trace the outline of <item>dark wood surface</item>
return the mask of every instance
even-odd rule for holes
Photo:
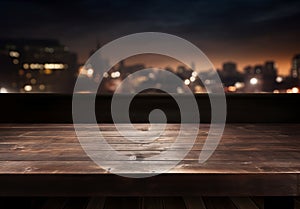
[[[172,197],[103,197],[95,196],[93,197],[0,197],[0,208],[7,209],[68,209],[68,208],[73,209],[223,209],[221,208],[228,209],[299,209],[300,206],[298,197],[292,197],[288,199],[291,203],[286,203],[286,201],[278,201],[283,198],[274,197],[270,198],[270,197],[265,198],[261,197],[208,197],[194,196]]]
[[[300,155],[300,124],[227,124],[221,142],[210,159],[203,164],[198,164],[198,158],[209,129],[209,124],[200,124],[197,140],[192,149],[180,163],[167,173],[148,178],[137,179],[121,177],[110,173],[100,167],[90,160],[81,147],[71,124],[1,124],[0,129],[0,196],[16,196],[20,195],[35,196],[92,196],[96,195],[107,196],[232,196],[294,196],[299,195]],[[101,124],[100,128],[107,140],[114,149],[125,155],[134,155],[146,158],[151,155],[156,155],[169,148],[174,141],[179,124],[168,124],[166,133],[152,143],[144,144],[137,144],[129,141],[118,135],[113,124]],[[178,159],[177,148],[179,152],[187,143],[183,140],[176,148],[173,157],[166,160],[157,161],[158,166],[165,164]],[[95,139],[93,133],[87,131],[86,141],[91,142]],[[91,146],[90,149],[95,149],[106,154],[106,149]],[[139,129],[145,129],[147,124],[136,124]],[[115,161],[116,164],[123,164],[127,161]],[[115,159],[106,159],[110,163]],[[128,173],[133,172],[128,168]]]
[[[267,209],[263,203],[263,198],[261,198],[262,206],[256,203],[257,198],[247,197],[199,197],[193,196],[195,197],[50,197],[46,198],[42,197],[20,198],[0,198],[0,208],[11,209],[11,208],[34,209],[109,209],[223,209]],[[300,209],[296,205],[295,209]],[[287,209],[283,207],[279,209]]]

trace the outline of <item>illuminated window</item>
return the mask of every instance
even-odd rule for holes
[[[13,57],[18,58],[20,56],[19,52],[15,51],[10,51],[9,53],[10,57]]]

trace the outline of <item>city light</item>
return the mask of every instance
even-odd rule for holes
[[[187,78],[184,82],[185,85],[189,85],[190,84],[190,80],[188,79]]]
[[[45,69],[44,72],[44,74],[48,75],[52,74],[52,70],[50,69]]]
[[[19,64],[19,60],[17,59],[13,59],[13,64]]]
[[[44,84],[40,84],[39,87],[40,90],[43,91],[44,91],[46,87],[45,86]]]
[[[242,82],[236,82],[235,85],[236,89],[240,89],[244,87],[246,85]]]
[[[46,63],[45,65],[44,63],[44,68],[47,69],[64,69],[65,67],[65,65],[64,64],[50,63]]]
[[[92,77],[94,73],[94,70],[91,68],[89,68],[86,73],[88,77]]]
[[[24,65],[23,63],[23,68],[25,69],[29,69],[29,64],[25,63]]]
[[[203,88],[199,85],[196,85],[194,89],[194,92],[197,93],[203,93],[204,92]]]
[[[24,63],[23,66],[24,69],[29,69],[29,68],[33,70],[37,70],[46,69],[56,70],[65,69],[66,67],[66,65],[59,63],[44,63],[46,64],[35,63],[27,64],[29,63]]]
[[[44,68],[43,64],[33,63],[32,63],[29,65],[30,69],[36,70],[34,69],[43,69]]]
[[[0,88],[0,93],[8,93],[7,89],[3,87]]]
[[[108,78],[109,76],[110,75],[106,72],[104,72],[103,75],[104,78]]]
[[[193,77],[190,77],[190,81],[193,82],[196,80],[195,77],[191,76]]]
[[[155,77],[154,73],[149,73],[149,78],[151,79],[155,79]]]
[[[9,48],[3,48],[3,55],[7,57],[0,62],[7,62],[3,66],[4,70],[8,65],[11,69],[11,72],[15,72],[16,79],[5,82],[5,87],[9,88],[9,92],[14,92],[43,91],[47,90],[58,91],[57,89],[64,91],[65,85],[58,82],[59,88],[51,88],[57,84],[57,80],[53,77],[57,77],[66,78],[62,75],[80,74],[78,76],[86,78],[93,82],[98,83],[103,77],[105,84],[105,91],[110,92],[115,91],[116,82],[120,82],[123,78],[139,69],[142,65],[145,68],[150,67],[142,62],[136,65],[122,64],[107,70],[107,72],[97,73],[95,68],[91,65],[78,65],[77,61],[73,57],[73,53],[65,53],[69,50],[64,46],[58,43],[45,44],[41,41],[37,41],[25,40],[29,43],[21,44],[18,41]],[[300,87],[299,83],[300,79],[300,54],[296,54],[292,59],[292,63],[289,74],[278,74],[279,70],[274,60],[268,60],[264,63],[260,63],[244,67],[243,71],[237,67],[237,63],[232,61],[224,62],[222,67],[218,69],[218,73],[222,81],[225,92],[243,92],[247,93],[254,92],[285,93],[300,93]],[[216,80],[210,70],[202,72],[197,72],[195,66],[187,67],[175,65],[171,67],[165,67],[165,70],[172,71],[182,78],[183,85],[173,91],[178,93],[185,92],[184,86],[189,86],[194,93],[204,93],[211,89],[215,88]],[[157,79],[164,79],[158,70],[131,81],[136,85],[145,82],[151,82]],[[8,89],[0,87],[1,93],[5,93]],[[64,71],[70,71],[65,73],[56,71]],[[69,85],[73,85],[70,78]],[[37,50],[26,50],[31,48]],[[203,88],[207,86],[210,88]]]
[[[292,93],[299,93],[299,89],[297,87],[293,87],[292,89]]]
[[[252,85],[256,85],[258,83],[258,79],[256,78],[251,78],[250,81],[251,86]]]
[[[294,88],[288,89],[287,88],[286,93],[299,93],[299,89],[296,87],[292,87]]]
[[[277,76],[276,78],[276,82],[281,83],[283,80],[284,79],[280,76]]]
[[[32,91],[32,86],[30,85],[25,85],[24,88],[25,91],[28,92]]]
[[[120,72],[118,71],[114,72],[112,72],[111,75],[112,78],[116,78],[120,77]]]
[[[77,72],[79,65],[77,55],[78,54],[68,51],[67,47],[61,44],[59,40],[51,39],[17,38],[13,38],[9,39],[1,39],[0,54],[1,58],[0,62],[0,89],[3,93],[7,91],[12,92],[37,92],[41,91],[66,92],[71,92],[74,81],[73,77]],[[58,71],[65,71],[63,72],[56,72]],[[5,87],[5,89],[1,88],[1,87]]]
[[[208,79],[203,82],[207,85],[208,85],[212,83],[210,79],[209,81]]]
[[[44,50],[45,52],[52,53],[54,52],[54,49],[52,48],[46,47]]]
[[[184,91],[181,87],[177,87],[177,93],[182,94],[184,93]]]
[[[235,92],[236,91],[236,87],[234,86],[229,86],[228,89],[229,92]]]
[[[26,78],[30,79],[32,77],[31,73],[26,73],[25,77],[26,75]]]
[[[19,52],[15,51],[10,51],[9,53],[10,57],[13,57],[18,58],[20,56]]]
[[[24,71],[25,70],[20,69],[18,72],[19,75],[22,76],[25,74]]]
[[[32,78],[30,81],[31,84],[34,85],[38,82],[37,81],[35,78]]]

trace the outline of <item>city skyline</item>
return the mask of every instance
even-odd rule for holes
[[[253,61],[254,62],[246,62],[248,61],[243,62],[239,62],[239,60],[234,60],[228,59],[218,61],[214,61],[208,57],[210,59],[214,66],[216,70],[218,70],[222,69],[224,63],[233,62],[237,64],[237,69],[239,72],[243,72],[246,67],[251,66],[259,65],[264,63],[267,61],[274,61],[277,69],[278,69],[278,74],[282,76],[289,76],[291,73],[292,62],[292,58],[297,54],[300,54],[300,53],[295,53],[290,56],[285,59],[287,60],[279,60],[279,61],[275,59],[265,59],[261,58]],[[175,68],[183,64],[181,64],[181,63],[167,58],[163,56],[157,55],[152,55],[146,54],[148,55],[143,55],[137,56],[137,59],[131,58],[128,59],[127,63],[132,64],[142,63],[149,67],[158,67],[163,68],[170,67]],[[142,58],[143,56],[148,57],[148,59]],[[283,69],[282,66],[286,66]],[[80,64],[85,64],[81,62]]]
[[[214,66],[216,70],[222,70],[223,64],[225,63],[232,62],[236,64],[238,72],[243,72],[244,69],[249,66],[253,66],[262,64],[267,61],[274,61],[279,75],[286,76],[290,76],[292,67],[292,58],[296,55],[300,54],[300,49],[299,52],[291,54],[291,56],[287,56],[286,60],[266,59],[261,57],[257,59],[252,58],[239,60],[230,59],[226,59],[215,61],[213,61],[217,59],[212,59],[207,55],[210,60]],[[134,65],[135,64],[143,64],[147,67],[165,68],[170,67],[175,68],[183,64],[181,62],[165,56],[153,54],[142,54],[127,58],[126,63]],[[16,40],[31,41],[35,41],[46,42],[45,45],[49,41],[56,41],[64,44],[67,49],[74,52],[77,57],[77,64],[82,66],[95,51],[96,49],[100,47],[105,44],[100,45],[99,42],[95,42],[93,46],[86,51],[88,51],[86,55],[82,56],[77,52],[72,50],[70,46],[67,45],[59,39],[52,39],[30,38],[0,38],[0,41],[10,40],[12,41]],[[287,66],[283,69],[282,66]]]
[[[153,75],[144,76],[131,80],[132,86],[136,86],[140,85],[144,82],[153,82],[154,79],[159,85],[163,85],[165,77],[161,74],[159,69],[173,72],[183,80],[183,86],[178,86],[177,93],[184,93],[183,87],[189,87],[194,93],[203,93],[208,90],[204,88],[204,84],[210,85],[210,88],[215,88],[215,80],[213,67],[204,65],[200,62],[192,59],[188,66],[173,58],[167,56],[154,54],[143,54],[137,55],[127,58],[111,67],[108,72],[103,72],[104,69],[97,69],[92,66],[79,64],[76,53],[69,51],[69,47],[65,45],[58,40],[50,39],[0,39],[1,71],[2,82],[1,92],[15,91],[26,92],[71,92],[74,86],[77,75],[79,75],[78,79],[83,79],[92,85],[96,85],[102,75],[104,79],[103,88],[103,93],[112,93],[124,78],[140,70],[150,68],[154,68],[155,72]],[[291,72],[286,76],[281,75],[276,64],[276,60],[266,60],[263,62],[248,63],[246,67],[242,69],[238,67],[238,63],[230,61],[223,62],[221,67],[216,69],[226,92],[269,92],[278,93],[282,92],[291,93],[298,93],[300,85],[300,54],[296,54],[291,59]],[[102,45],[96,44],[95,48],[90,50],[91,55]],[[108,63],[110,62],[109,58],[98,58]],[[79,92],[87,92],[84,88]],[[196,78],[199,74],[200,79]],[[128,86],[127,89],[132,88]]]
[[[291,75],[290,74],[292,62],[291,64],[291,58],[295,55],[300,53],[300,47],[298,51],[292,52],[285,54],[280,55],[282,56],[274,55],[267,55],[269,54],[260,55],[256,54],[251,57],[246,57],[242,56],[240,57],[232,55],[228,57],[228,54],[222,54],[218,56],[216,53],[212,52],[210,48],[206,50],[202,50],[210,60],[216,69],[221,69],[223,64],[227,62],[235,62],[239,71],[242,72],[244,68],[250,65],[256,65],[262,63],[266,61],[271,60],[275,61],[278,69],[278,73],[283,76]],[[78,51],[73,47],[66,44],[70,50],[75,52],[78,56],[78,64],[84,64],[88,59],[92,50],[96,47],[99,42],[99,39],[95,38],[93,44],[90,48],[86,48]],[[143,59],[143,62],[149,63],[149,65],[153,66],[157,65],[167,67],[173,64],[166,62],[162,59],[157,58],[148,60]],[[37,40],[44,39],[48,39],[46,38],[32,38]],[[26,39],[28,38],[21,37],[21,39]],[[56,39],[55,37],[50,39]],[[61,42],[65,44],[62,40]],[[107,44],[102,42],[100,43]],[[65,41],[68,42],[70,41]]]

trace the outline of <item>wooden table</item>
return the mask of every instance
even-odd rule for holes
[[[180,163],[167,173],[148,178],[135,179],[122,177],[110,173],[98,166],[85,154],[80,145],[71,124],[0,124],[0,196],[92,196],[96,195],[103,196],[295,196],[299,196],[300,158],[300,124],[227,124],[221,142],[210,159],[203,164],[198,163],[199,153],[206,138],[209,125],[205,124],[200,125],[197,139],[192,149]],[[134,155],[146,158],[150,155],[156,155],[165,150],[174,142],[179,124],[168,124],[166,133],[154,142],[146,144],[137,144],[126,140],[119,136],[113,124],[101,124],[99,126],[111,146],[125,155]],[[147,128],[147,124],[137,124],[139,129]],[[95,140],[92,132],[85,140]],[[174,160],[176,160],[176,152],[174,152]],[[182,140],[182,146],[186,145]],[[162,161],[158,163],[169,163]],[[181,146],[177,146],[180,151]]]

